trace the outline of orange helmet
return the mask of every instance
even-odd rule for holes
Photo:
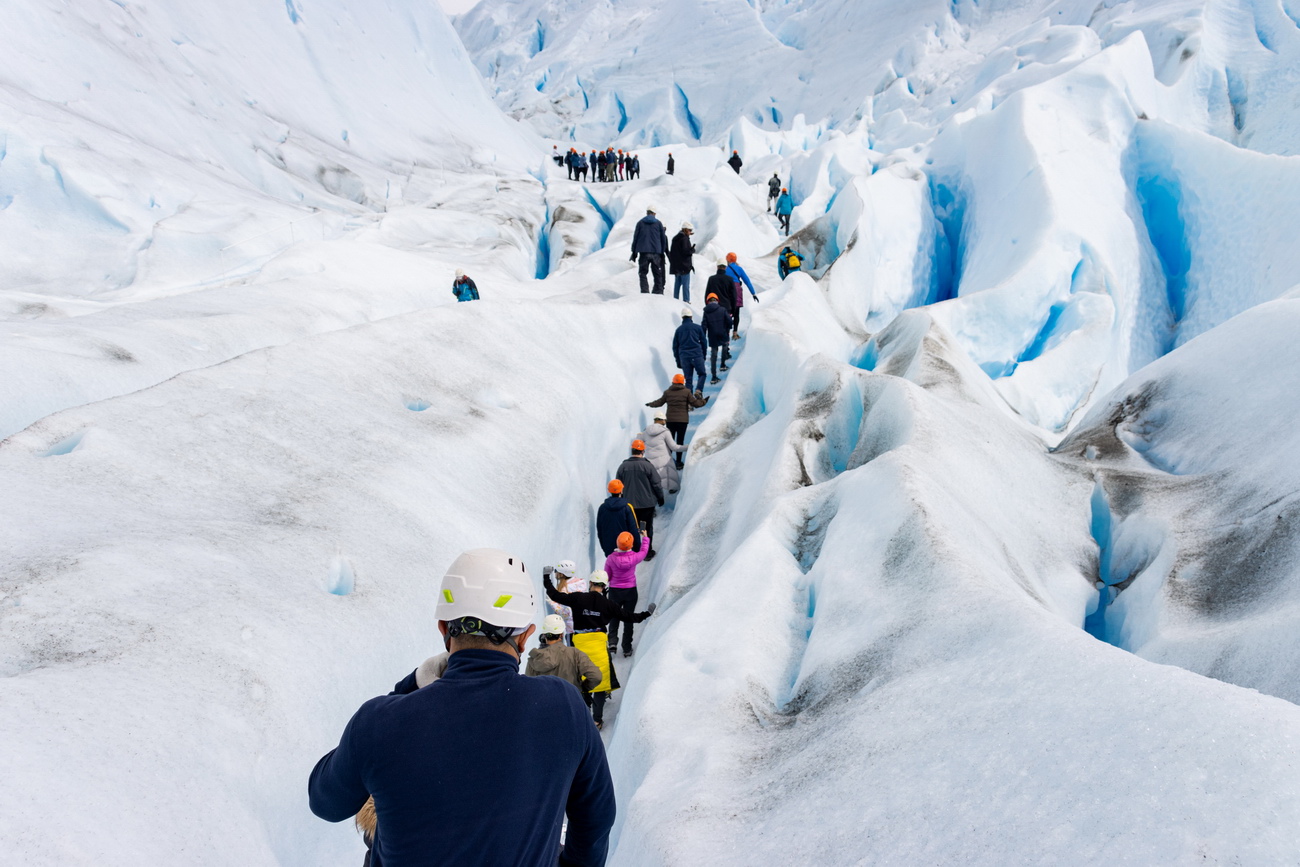
[[[684,384],[685,380],[684,375],[680,373],[673,375],[672,383],[677,384]]]
[[[622,493],[624,489],[623,483],[617,479],[609,481],[607,488],[608,492],[615,495],[618,495]]]
[[[633,545],[634,539],[633,535],[627,531],[623,531],[617,538],[616,542],[617,546],[620,551],[630,551]]]
[[[706,302],[709,301],[715,301],[719,299],[716,293],[709,293],[706,298]]]
[[[642,439],[637,439],[632,442],[631,446],[632,450],[637,451],[645,451],[645,443]]]
[[[728,252],[726,256],[727,263],[735,263],[737,260],[737,255],[733,252]]]

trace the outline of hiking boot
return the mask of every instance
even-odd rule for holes
[[[651,549],[645,558],[646,562],[654,559],[657,553],[655,550]],[[613,650],[615,645],[610,645],[611,653]]]
[[[721,382],[721,379],[715,376],[710,379],[710,384],[717,384]],[[723,369],[726,370],[725,366]]]
[[[695,399],[702,399],[703,395],[701,390],[697,389],[694,393]]]
[[[623,648],[622,654],[624,658],[630,658],[633,654],[633,649],[629,648]]]
[[[599,730],[603,729],[603,720],[593,720],[595,727]]]
[[[725,371],[729,370],[729,366],[725,364],[721,364],[723,365],[720,365],[720,370],[725,372]]]

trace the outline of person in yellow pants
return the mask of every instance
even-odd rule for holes
[[[565,592],[568,581],[561,575],[559,589],[554,585],[549,574],[544,574],[543,581],[548,598],[571,609],[574,623],[573,644],[590,658],[602,675],[602,682],[591,692],[593,719],[598,729],[603,726],[603,711],[605,703],[611,692],[620,686],[608,651],[606,630],[609,623],[615,619],[629,623],[641,623],[652,615],[656,607],[653,603],[643,612],[626,612],[619,606],[611,602],[605,595],[609,580],[606,571],[598,570],[592,573],[588,581],[591,590],[584,592]]]

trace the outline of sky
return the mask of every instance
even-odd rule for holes
[[[477,4],[478,0],[438,0],[439,4],[448,15],[458,14],[467,11]]]

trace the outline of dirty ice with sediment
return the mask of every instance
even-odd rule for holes
[[[1293,0],[844,0],[629,3],[609,0],[487,0],[450,22],[432,4],[327,0],[65,4],[24,0],[7,11],[0,67],[0,737],[0,860],[44,864],[347,865],[361,862],[359,837],[308,812],[305,777],[356,708],[440,649],[430,617],[441,572],[467,546],[505,547],[539,568],[563,558],[599,566],[592,519],[607,481],[668,379],[680,302],[639,295],[627,251],[634,222],[652,205],[672,233],[687,219],[696,226],[695,310],[714,259],[735,250],[762,298],[746,305],[738,361],[698,425],[640,594],[659,605],[621,674],[606,737],[620,801],[611,864],[1278,864],[1300,860],[1300,439],[1295,422],[1300,381],[1300,5]],[[551,149],[612,145],[640,153],[642,180],[580,186],[547,160]],[[782,283],[774,259],[784,242],[764,204],[773,171],[796,199],[790,241],[812,264]],[[449,282],[459,266],[478,282],[483,301],[455,305]]]

